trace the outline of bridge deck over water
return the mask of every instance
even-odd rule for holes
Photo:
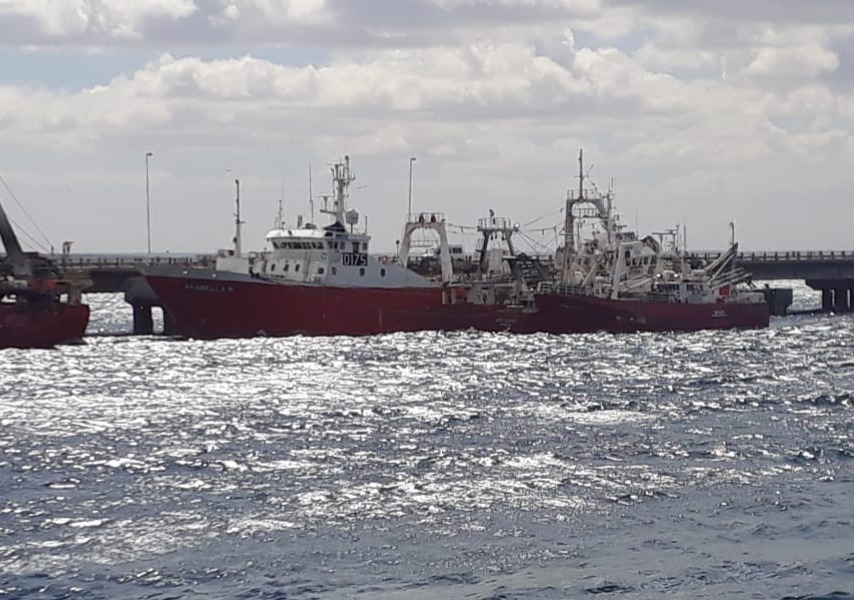
[[[753,275],[754,280],[771,280],[788,279],[819,280],[854,279],[854,251],[846,250],[812,251],[760,251],[742,252],[738,254],[738,264]],[[152,254],[72,254],[55,258],[57,262],[69,268],[92,272],[96,275],[100,272],[129,272],[138,273],[146,266],[159,264],[212,265],[215,259],[215,254],[195,253],[160,253]],[[720,251],[697,251],[686,254],[688,258],[703,262],[714,260],[719,255]]]
[[[789,251],[752,251],[739,253],[737,259],[740,266],[753,275],[754,281],[787,280],[803,280],[812,287],[824,293],[824,309],[854,307],[854,251],[825,250]],[[109,253],[71,254],[53,257],[56,262],[68,268],[79,271],[92,279],[93,285],[87,292],[112,292],[125,291],[129,280],[140,275],[145,266],[161,264],[196,265],[212,265],[215,260],[215,253]],[[720,251],[696,251],[687,253],[687,258],[698,263],[709,262],[719,256]]]

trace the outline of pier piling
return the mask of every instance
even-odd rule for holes
[[[154,328],[152,312],[152,306],[149,304],[141,304],[137,303],[133,305],[133,331],[134,335],[152,335],[154,332]]]

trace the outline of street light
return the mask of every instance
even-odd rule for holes
[[[408,206],[407,221],[410,222],[412,221],[412,185],[413,165],[416,160],[416,157],[411,157],[409,160],[409,183]]]
[[[147,251],[150,256],[151,253],[151,233],[150,210],[150,195],[149,172],[149,159],[153,156],[153,152],[147,152],[145,156],[145,165],[146,187],[146,205],[147,227]]]

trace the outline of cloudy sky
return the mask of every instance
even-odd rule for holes
[[[470,226],[490,209],[534,230],[527,237],[541,243],[553,242],[567,188],[577,186],[577,153],[581,146],[600,190],[614,184],[623,221],[645,233],[685,224],[691,248],[724,247],[732,220],[743,249],[854,249],[854,1],[839,0],[219,0],[0,0],[0,172],[14,195],[0,185],[0,198],[16,223],[44,245],[73,239],[79,252],[129,252],[146,250],[145,153],[150,152],[152,250],[207,251],[228,245],[232,234],[234,178],[241,180],[246,246],[259,249],[274,218],[283,187],[287,220],[309,214],[308,169],[312,165],[315,196],[330,189],[327,163],[350,154],[357,174],[351,202],[367,219],[375,250],[393,249],[406,212],[410,156],[414,156],[413,201],[415,208],[443,211],[451,223]],[[24,245],[39,248],[24,235]]]

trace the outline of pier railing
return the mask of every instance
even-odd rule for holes
[[[854,261],[854,251],[837,250],[821,251],[811,251],[764,251],[742,252],[738,253],[737,260],[747,262],[801,261],[815,261],[819,262],[832,261]],[[706,261],[715,260],[722,252],[710,251],[688,252],[686,256]]]

